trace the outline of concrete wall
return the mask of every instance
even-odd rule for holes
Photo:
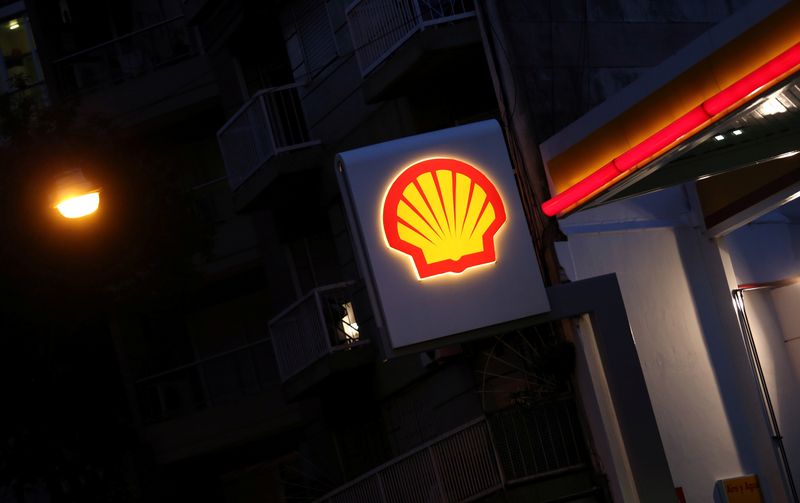
[[[796,484],[800,485],[800,418],[800,403],[796,398],[800,382],[800,283],[777,288],[750,290],[744,293],[744,305],[774,408]],[[800,228],[797,223],[798,203],[792,202],[738,229],[725,237],[724,242],[729,253],[736,281],[739,285],[769,282],[797,277],[800,272]]]
[[[115,86],[106,87],[85,96],[81,104],[83,110],[88,113],[111,119],[122,126],[133,126],[145,121],[157,119],[212,99],[217,95],[218,91],[206,58],[197,56],[132,80],[127,81]]]
[[[724,238],[730,251],[736,277],[738,284],[747,284],[780,280],[800,274],[800,226],[775,212],[759,219],[754,222],[739,229]]]
[[[775,309],[785,344],[784,348],[795,372],[795,379],[800,379],[800,310],[797,309],[800,304],[800,285],[793,285],[773,290],[771,293],[772,302]],[[797,470],[800,471],[800,465]]]
[[[512,45],[518,59],[517,68],[537,117],[536,138],[541,141],[549,137],[634,80],[646,70],[662,61],[712,26],[746,4],[749,0],[712,0],[701,2],[690,0],[650,1],[615,0],[581,0],[553,1],[505,0],[501,4]]]
[[[688,501],[711,501],[716,480],[750,472],[759,473],[768,501],[784,501],[782,482],[747,361],[744,357],[721,256],[716,245],[692,226],[692,212],[682,186],[650,195],[579,213],[562,221],[561,228],[569,237],[559,251],[559,259],[570,279],[582,279],[609,273],[617,273],[638,352],[675,486],[683,487]]]
[[[439,372],[429,376],[412,386],[396,394],[384,402],[383,407],[384,420],[394,456],[399,455],[423,443],[460,426],[468,421],[481,415],[481,405],[473,377],[473,370],[469,365],[461,363],[447,366]]]
[[[335,144],[347,133],[356,127],[369,113],[378,107],[366,105],[360,90],[362,79],[354,55],[344,14],[345,4],[344,0],[335,0],[324,2],[298,1],[287,3],[281,15],[281,22],[288,55],[295,81],[309,83],[302,91],[303,107],[312,138],[321,139],[328,144]],[[328,27],[321,26],[316,36],[303,39],[297,18],[298,13],[315,10],[328,17],[330,23]],[[331,44],[336,47],[328,64],[318,68],[308,64],[306,55],[319,53]]]
[[[775,290],[755,290],[745,293],[745,306],[761,364],[784,443],[796,485],[800,485],[800,427],[800,403],[797,399],[797,392],[800,387],[800,376],[796,349],[794,345],[790,347],[787,338],[797,339],[799,326],[793,323],[797,317],[797,308],[800,303],[800,288],[795,285]]]

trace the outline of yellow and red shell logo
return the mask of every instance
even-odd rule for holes
[[[447,273],[460,273],[471,267],[496,262],[494,237],[506,220],[505,208],[496,187],[481,171],[463,161],[447,158],[432,158],[415,163],[402,172],[389,187],[383,207],[383,226],[388,245],[395,250],[410,255],[420,279]]]

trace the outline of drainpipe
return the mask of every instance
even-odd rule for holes
[[[735,309],[739,320],[740,330],[754,377],[759,387],[762,406],[769,419],[771,430],[771,438],[780,456],[784,475],[794,503],[800,503],[800,500],[786,452],[783,438],[766,381],[761,363],[744,305],[744,292],[761,289],[772,289],[798,282],[800,278],[748,285],[740,285],[738,289],[731,290]]]
[[[475,1],[475,10],[487,60],[500,111],[501,122],[506,138],[519,189],[540,267],[547,285],[557,284],[561,282],[560,268],[555,251],[555,241],[563,239],[557,221],[544,215],[540,208],[541,203],[549,198],[549,191],[534,131],[534,117],[525,90],[525,86],[514,69],[517,65],[517,56],[506,31],[499,1]]]

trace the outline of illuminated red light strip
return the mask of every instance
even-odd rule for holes
[[[706,100],[701,104],[617,157],[596,171],[542,204],[543,212],[549,216],[554,216],[598,191],[626,172],[632,170],[643,161],[653,156],[679,141],[683,137],[700,127],[712,121],[729,108],[800,65],[800,42],[768,62]]]

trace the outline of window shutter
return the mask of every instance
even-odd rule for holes
[[[306,70],[309,75],[313,75],[333,60],[337,55],[337,49],[334,36],[327,9],[327,2],[319,0],[306,0],[298,4],[295,11],[295,22],[303,52]]]

